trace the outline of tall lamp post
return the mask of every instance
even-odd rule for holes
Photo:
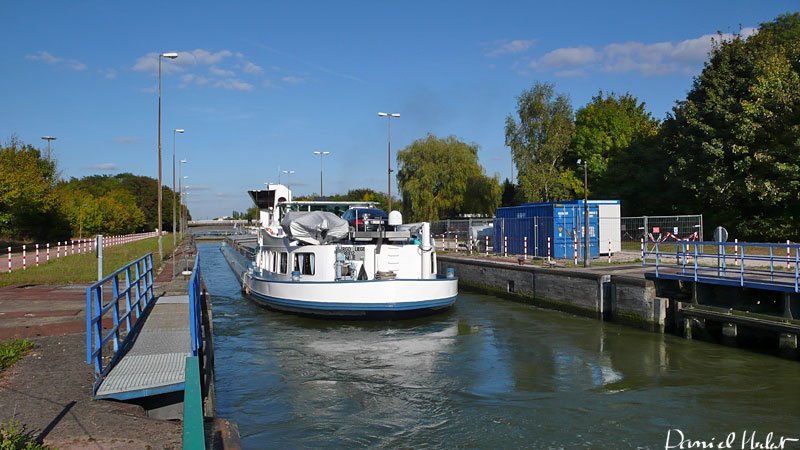
[[[287,174],[287,187],[290,191],[290,175],[295,173],[295,171],[293,170],[284,170],[281,172]],[[291,199],[292,198],[288,199],[291,200]]]
[[[173,129],[173,143],[172,166],[173,188],[172,215],[173,248],[176,245],[176,178],[176,133],[183,133],[186,131],[183,129]]]
[[[589,218],[588,195],[588,176],[587,161],[579,159],[577,162],[577,166],[583,166],[584,172],[584,215],[583,238],[583,267],[590,267],[589,248]]]
[[[178,54],[174,52],[170,52],[166,53],[160,53],[158,59],[158,183],[157,188],[158,206],[158,239],[159,259],[163,260],[163,247],[162,236],[163,232],[162,217],[162,199],[163,195],[162,190],[162,156],[161,133],[161,84],[162,58],[174,59],[178,57]]]
[[[329,155],[331,153],[327,151],[314,151],[313,153],[320,156],[320,197],[324,197],[323,190],[323,156]]]
[[[51,159],[51,141],[56,140],[57,138],[53,136],[47,135],[40,138],[47,141],[47,158],[49,162]]]
[[[392,113],[378,112],[378,117],[386,117],[388,122],[388,135],[387,139],[388,143],[388,169],[387,180],[388,190],[387,188],[388,196],[388,209],[390,212],[392,208],[391,185],[391,175],[392,171],[391,164],[391,118],[399,118],[401,114],[397,113]]]
[[[185,236],[185,231],[183,221],[183,185],[182,180],[188,178],[188,176],[182,176],[182,166],[188,162],[187,160],[183,159],[179,161],[178,173],[179,171],[179,190],[178,188],[179,196],[178,200],[179,214],[179,229],[182,240]]]

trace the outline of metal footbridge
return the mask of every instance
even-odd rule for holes
[[[647,274],[649,278],[665,279],[775,291],[795,294],[800,292],[800,244],[787,243],[783,244],[724,242],[686,242],[680,241],[675,243],[656,243],[652,250],[642,250],[642,264],[646,267],[653,267],[655,271]]]
[[[202,349],[200,298],[200,272],[197,260],[188,287],[188,295],[154,297],[154,277],[152,253],[134,261],[87,288],[86,295],[86,360],[94,369],[95,380],[92,389],[94,397],[127,400],[185,390],[187,378],[200,375],[187,372],[192,358],[196,360]]]

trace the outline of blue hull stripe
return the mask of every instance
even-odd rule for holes
[[[436,308],[442,308],[450,306],[455,302],[456,297],[440,299],[413,302],[391,303],[372,303],[368,304],[358,303],[335,303],[293,300],[273,297],[264,295],[251,290],[250,295],[255,299],[274,307],[286,307],[303,310],[316,311],[402,311]]]

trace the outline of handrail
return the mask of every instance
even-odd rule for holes
[[[183,449],[191,450],[198,449],[205,449],[205,439],[202,388],[200,372],[200,364],[197,356],[186,357],[185,364],[185,381],[184,400],[183,423]]]
[[[190,331],[191,335],[192,355],[196,356],[202,351],[202,319],[201,296],[200,282],[201,278],[200,263],[198,254],[195,259],[193,271],[188,284],[189,298]]]
[[[86,290],[86,363],[94,366],[95,381],[93,387],[93,395],[120,356],[120,351],[126,347],[133,337],[139,326],[139,320],[155,304],[153,288],[154,277],[152,252],[131,262],[90,286]],[[112,323],[106,335],[104,332],[103,317],[112,310]],[[112,293],[110,298],[104,298],[104,285],[111,283]],[[104,349],[110,341],[114,352],[104,355]],[[124,300],[124,310],[121,315],[119,300]],[[121,323],[125,325],[124,329],[120,328]],[[124,280],[124,287],[119,286]]]
[[[700,278],[720,280],[743,287],[750,285],[771,286],[779,290],[800,292],[800,244],[786,243],[705,242],[678,241],[673,243],[656,243],[652,251],[642,250],[642,266],[655,266],[656,277],[660,277],[663,271],[668,277],[675,274],[693,278],[696,283]]]

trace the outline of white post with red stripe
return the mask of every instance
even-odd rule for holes
[[[36,267],[39,267],[39,243],[35,244],[35,257]]]
[[[503,247],[503,253],[504,257],[507,257],[508,255],[508,247],[507,236],[504,236]]]
[[[547,238],[547,259],[548,263],[550,262],[551,258],[551,238],[549,235]]]
[[[612,240],[609,240],[608,243],[608,263],[610,264],[612,261],[611,241]]]
[[[10,245],[8,248],[8,272],[10,273],[12,270],[12,258],[11,253],[12,249]]]
[[[46,245],[46,262],[49,262],[50,258],[50,245],[48,242]]]
[[[485,236],[485,256],[488,256],[489,253],[488,250],[489,247],[488,244],[489,243],[488,236]]]
[[[75,241],[73,240],[72,239],[70,243],[71,247],[71,255],[72,255],[76,254],[74,253]]]
[[[574,265],[576,265],[577,267],[578,261],[578,251],[577,238],[574,238],[573,241],[573,247]]]
[[[641,257],[643,263],[644,261],[645,256],[644,245],[644,238],[643,236],[640,240],[641,246],[640,244],[641,253]]]
[[[527,242],[527,236],[524,236],[523,241],[523,260],[527,260],[528,247]]]
[[[790,268],[790,260],[791,262],[790,255],[790,244],[791,244],[790,240],[787,240],[786,243],[787,247],[786,248],[786,269],[789,270]]]
[[[738,266],[739,266],[738,250],[738,239],[737,237],[734,241],[735,245],[734,244],[735,258],[735,265]]]
[[[23,262],[23,270],[26,270],[26,245],[24,245],[22,246]]]
[[[455,251],[458,252],[458,235],[456,234],[454,235],[455,239]]]

